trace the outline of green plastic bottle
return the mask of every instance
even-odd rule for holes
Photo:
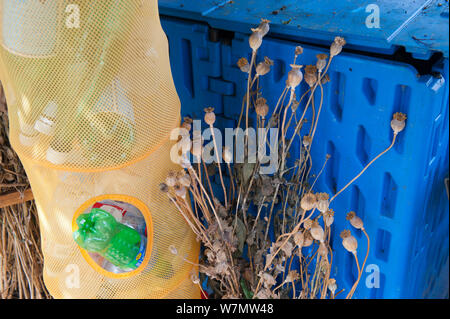
[[[134,229],[118,222],[111,214],[101,209],[93,208],[89,213],[80,215],[76,221],[79,228],[73,234],[73,238],[78,245],[89,252],[97,253],[114,265],[124,270],[136,269],[141,263],[144,257],[146,242],[144,238]]]

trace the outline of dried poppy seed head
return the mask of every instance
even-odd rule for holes
[[[317,71],[317,67],[313,65],[309,65],[305,66],[305,75],[308,74],[315,74]]]
[[[322,77],[321,82],[322,86],[323,85],[329,82],[330,82],[330,78],[328,74],[326,74]]]
[[[336,36],[334,40],[334,42],[341,46],[344,46],[346,43],[345,39],[343,37],[337,36]]]
[[[270,71],[270,66],[272,66],[274,62],[267,57],[266,56],[264,61],[259,63],[256,68],[256,72],[258,76],[262,76],[266,74]]]
[[[183,137],[179,140],[178,145],[179,145],[182,152],[185,152],[190,150],[191,148],[191,140],[189,137],[189,133],[183,127],[183,131],[186,133],[183,133]]]
[[[400,132],[405,128],[406,124],[405,122],[407,117],[406,116],[404,113],[398,112],[393,115],[393,118],[391,122],[391,127],[394,133],[394,134],[398,134]]]
[[[179,170],[176,174],[177,179],[179,179],[186,175],[186,174],[185,170],[181,169],[183,170]]]
[[[334,57],[335,56],[339,54],[342,50],[342,48],[346,43],[345,39],[341,37],[337,36],[338,37],[335,37],[334,41],[331,45],[330,50],[330,56]]]
[[[317,81],[317,76],[314,74],[305,74],[304,78],[306,83],[307,83],[310,88],[312,88],[314,86]]]
[[[227,146],[226,145],[223,149],[223,151],[222,155],[225,162],[229,164],[230,163],[231,163],[233,158],[230,148]]]
[[[303,245],[304,241],[304,236],[302,232],[300,231],[299,231],[294,235],[293,240],[294,238],[294,242],[300,249]]]
[[[303,48],[301,46],[297,46],[295,49],[295,55],[297,55],[297,56],[302,54],[303,52]]]
[[[249,45],[250,47],[254,52],[258,50],[262,43],[262,37],[261,30],[258,28],[253,29],[253,28],[251,29],[253,33],[250,35],[249,40]]]
[[[406,114],[400,112],[396,112],[395,114],[394,112],[393,118],[399,121],[405,121],[407,118]]]
[[[300,278],[298,272],[295,270],[291,271],[289,271],[288,276],[287,274],[285,282],[288,283],[293,283]]]
[[[264,118],[267,116],[269,109],[269,108],[266,102],[267,102],[265,98],[260,97],[260,98],[257,99],[255,103],[255,110],[257,114],[258,115]]]
[[[288,77],[286,81],[286,86],[292,89],[294,89],[300,84],[303,79],[303,74],[300,69],[302,68],[302,65],[296,65],[292,64],[290,65],[292,69],[288,72]]]
[[[322,241],[319,246],[318,253],[321,257],[323,257],[327,256],[328,252],[328,250],[326,246]]]
[[[185,123],[192,124],[193,122],[192,118],[188,117],[184,117],[183,120]]]
[[[317,70],[316,66],[312,65],[308,65],[305,67],[305,71],[304,78],[306,83],[311,87],[316,83],[317,79]]]
[[[327,211],[329,207],[329,195],[326,193],[318,193],[317,196],[317,209],[321,212],[323,213]]]
[[[319,201],[328,200],[329,198],[329,194],[322,192],[323,193],[318,193],[316,194],[318,202]]]
[[[250,68],[248,60],[245,58],[243,57],[239,59],[237,63],[238,66],[242,72],[247,73],[249,72]]]
[[[317,58],[316,66],[319,72],[323,72],[322,71],[326,66],[327,62],[326,61],[327,55],[325,54],[319,54],[316,56]]]
[[[311,236],[316,240],[320,242],[323,242],[324,238],[324,231],[322,227],[317,223],[314,223],[310,230]]]
[[[306,134],[303,138],[303,146],[306,147],[311,145],[312,141],[312,140],[311,136],[307,135]]]
[[[320,53],[316,55],[316,58],[319,60],[326,60],[328,57],[328,55],[324,53]]]
[[[311,219],[308,219],[303,222],[303,227],[307,230],[308,230],[312,227],[314,223]]]
[[[186,188],[182,185],[177,183],[174,187],[174,191],[177,196],[183,198],[183,200],[186,196]]]
[[[181,128],[182,128],[189,132],[190,131],[192,126],[191,125],[191,124],[184,122],[181,124]]]
[[[343,239],[348,237],[351,236],[351,232],[348,230],[344,230],[340,233],[340,237]]]
[[[166,178],[166,184],[170,187],[176,186],[175,185],[177,181],[177,177],[175,172],[173,171],[169,171]]]
[[[346,237],[342,240],[342,244],[347,251],[354,253],[356,253],[356,252],[358,245],[356,238],[351,235],[347,237]]]
[[[303,210],[307,211],[311,210],[315,208],[317,203],[317,199],[314,193],[309,193],[307,194],[306,194],[302,197],[300,205]]]
[[[304,235],[304,238],[303,247],[308,247],[313,244],[313,239],[309,231],[306,231]]]
[[[160,191],[164,192],[162,193],[167,193],[169,190],[169,188],[167,184],[165,183],[161,183],[159,186]]]
[[[323,217],[325,225],[328,227],[329,227],[333,224],[334,220],[334,211],[332,209],[328,209],[327,211],[323,213]]]
[[[354,228],[359,229],[364,229],[364,225],[363,222],[360,217],[357,216],[355,212],[352,211],[347,214],[346,218]]]
[[[336,281],[334,278],[330,278],[329,280],[328,278],[328,288],[333,295],[334,295],[336,290],[337,290],[337,286]]]
[[[270,22],[269,20],[265,19],[261,19],[261,23],[259,24],[258,28],[261,35],[263,37],[269,32],[270,28],[269,24]]]
[[[179,163],[182,168],[188,169],[192,168],[192,166],[189,157],[187,153],[184,153],[179,159]]]
[[[348,221],[355,217],[356,215],[357,214],[353,211],[349,211],[351,212],[347,213],[346,217],[346,221],[347,219]]]
[[[214,113],[214,108],[210,107],[204,109],[205,113],[204,119],[207,124],[211,126],[213,125],[216,119],[216,117]]]
[[[189,175],[188,174],[184,174],[184,175],[178,178],[178,182],[182,185],[186,187],[190,187],[191,183],[191,179]]]

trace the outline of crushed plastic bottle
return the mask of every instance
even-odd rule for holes
[[[138,268],[143,260],[145,254],[146,244],[146,239],[136,230],[117,221],[111,213],[99,208],[92,208],[90,212],[85,214],[81,214],[76,221],[79,228],[73,234],[75,242],[82,248],[91,253],[97,253],[102,256],[113,265],[123,270],[130,270]]]

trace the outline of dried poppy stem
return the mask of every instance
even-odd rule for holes
[[[278,100],[274,110],[273,113],[274,114],[276,113],[280,104],[280,102],[284,101],[285,95],[286,97],[287,92],[289,92],[289,90],[287,86],[283,89],[283,90]]]
[[[309,98],[307,103],[305,107],[304,114],[303,112],[302,118],[295,128],[293,137],[299,132],[299,127],[305,113],[313,97],[318,84],[321,83],[322,79],[325,75],[331,63],[333,57],[331,56],[326,67],[324,71],[320,73],[318,79],[316,83],[311,90]],[[292,137],[289,145],[288,147],[288,151],[293,141],[293,139]]]
[[[210,180],[208,173],[207,167],[205,162],[203,160],[202,162],[204,169],[204,171],[207,182],[210,192],[210,196],[213,197],[214,195],[214,194]],[[199,184],[202,185],[201,182],[200,178],[199,180]],[[207,196],[207,193],[206,194]]]
[[[189,213],[191,217],[194,221],[202,235],[204,236],[206,241],[209,242],[209,241],[206,235],[206,231],[205,227],[195,215],[190,206],[190,203],[188,202],[186,197],[183,198],[184,202],[183,205]]]
[[[255,229],[258,221],[259,219],[260,214],[263,206],[263,204],[262,204],[259,207],[256,218],[255,219],[251,232],[254,232]],[[263,203],[264,203],[266,196],[263,196],[262,203]]]
[[[189,219],[185,214],[182,209],[178,204],[176,200],[168,193],[166,193],[168,197],[176,207],[179,211],[186,222],[191,228],[194,233],[198,236],[201,237],[200,234],[197,229],[192,223]]]
[[[218,223],[218,225],[222,233],[223,233],[223,228],[219,218],[212,202],[211,201],[211,200],[203,186],[200,182],[199,178],[194,170],[191,165],[188,169],[189,171],[197,180],[198,181],[201,188],[205,194],[213,212],[214,216],[215,216]]]
[[[246,131],[248,128],[249,117],[250,97],[250,89],[251,89],[250,85],[251,81],[251,77],[253,65],[255,63],[256,53],[257,55],[257,50],[253,50],[251,60],[249,73],[247,84],[247,92],[246,97],[247,101],[246,106]]]
[[[311,91],[311,88],[309,88],[300,98],[298,102],[299,104],[299,106],[305,96]],[[292,112],[288,122],[286,126],[287,128],[290,127],[290,124],[292,120],[296,113],[294,112]],[[283,133],[286,134],[286,132]]]
[[[210,125],[210,126],[212,133],[213,140],[214,146],[215,151],[214,152],[216,156],[217,163],[219,174],[224,195],[224,202],[226,207],[228,207],[227,193],[225,185],[223,179],[221,168],[219,155],[217,146],[216,139],[214,132],[214,128],[213,125]]]
[[[327,155],[325,161],[321,169],[315,179],[311,187],[310,186],[310,190],[312,190],[319,177],[320,177],[329,159],[330,158],[328,154]]]
[[[235,198],[235,187],[234,183],[233,172],[230,163],[226,163],[227,165],[230,178],[230,189],[231,187],[230,194],[230,205],[231,205]]]
[[[311,139],[313,140],[315,135],[315,131],[316,131],[319,119],[320,116],[323,103],[323,87],[321,83],[319,81],[319,84],[321,92],[320,103],[318,111],[316,120],[314,126],[314,128],[311,135]]]
[[[358,175],[357,175],[349,182],[339,191],[333,196],[331,197],[329,202],[331,203],[334,199],[348,187],[362,175],[374,162],[393,147],[396,140],[397,134],[394,134],[393,137],[392,141],[389,147],[387,148],[379,154],[366,165],[361,171]]]
[[[211,223],[211,216],[207,205],[204,199],[203,193],[198,191],[197,187],[191,184],[190,191],[193,195],[196,202],[200,207],[208,223]]]
[[[362,275],[366,262],[367,261],[370,249],[370,239],[365,229],[363,229],[365,228],[361,229],[365,235],[367,239],[367,246],[366,255],[362,265],[361,270],[356,281],[353,286],[351,290],[347,296],[346,299],[351,299],[358,285]]]
[[[206,293],[203,289],[201,284],[199,283],[197,283],[198,286],[200,290],[202,295],[205,299],[209,299],[207,294]]]

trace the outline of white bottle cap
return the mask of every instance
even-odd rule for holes
[[[36,143],[36,142],[38,138],[38,134],[32,135],[27,135],[21,132],[20,134],[19,132],[19,140],[21,144],[27,147],[29,147]]]
[[[69,153],[65,152],[61,152],[57,151],[50,146],[48,147],[46,154],[46,159],[50,162],[56,165],[59,165],[65,163],[68,157]]]
[[[33,125],[19,120],[19,124],[21,133],[26,135],[30,135],[31,136],[37,134],[37,133]]]
[[[39,118],[36,122],[34,127],[35,129],[43,134],[48,135],[52,135],[54,130],[54,123],[53,118],[57,117],[56,116],[57,110],[57,104],[52,101],[48,103],[43,112]]]
[[[47,135],[52,135],[54,130],[54,122],[42,116],[40,116],[38,120],[36,122],[34,128],[41,133]]]

